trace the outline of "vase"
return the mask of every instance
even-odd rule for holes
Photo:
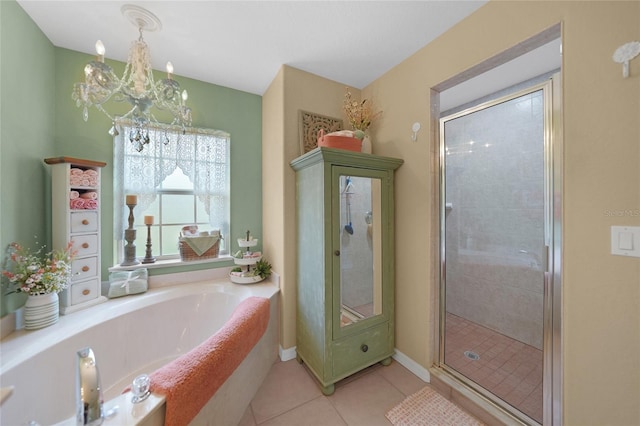
[[[365,132],[365,136],[362,140],[361,152],[371,154],[372,152],[372,146],[371,137],[367,134]]]
[[[59,298],[57,293],[48,293],[50,294],[36,295],[29,295],[24,306],[24,321],[25,329],[32,330],[43,328],[53,324],[57,322],[59,318]]]

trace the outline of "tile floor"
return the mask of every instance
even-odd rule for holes
[[[394,360],[388,367],[377,364],[336,384],[335,393],[330,396],[324,396],[311,373],[295,360],[275,363],[245,413],[239,426],[303,426],[337,426],[344,425],[353,426],[360,425],[365,426],[388,425],[392,424],[385,417],[386,412],[410,395],[428,385]]]
[[[542,424],[543,408],[543,362],[542,351],[460,317],[446,313],[445,363],[537,421]],[[481,357],[477,360],[473,360],[464,355],[464,351],[472,351]]]

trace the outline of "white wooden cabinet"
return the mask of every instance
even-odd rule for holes
[[[72,263],[72,277],[70,286],[59,294],[61,314],[67,314],[108,300],[101,294],[101,203],[100,185],[101,169],[107,163],[68,157],[45,158],[44,162],[52,167],[52,245],[54,249],[63,249],[71,240],[76,256]]]

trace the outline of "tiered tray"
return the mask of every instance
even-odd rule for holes
[[[233,283],[242,284],[253,284],[265,280],[260,275],[250,276],[237,276],[230,273],[229,277]],[[251,267],[261,260],[262,256],[256,256],[254,257],[234,258],[234,263],[239,266],[246,266],[248,271],[250,271]],[[258,243],[258,239],[245,239],[239,238],[237,241],[241,249],[246,249],[244,254],[251,253],[250,247],[255,247]]]

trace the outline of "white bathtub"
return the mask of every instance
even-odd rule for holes
[[[75,405],[76,351],[88,346],[94,350],[100,372],[106,411],[117,404],[119,408],[115,417],[105,420],[104,425],[147,424],[162,423],[164,415],[163,398],[155,395],[143,403],[134,405],[130,404],[130,395],[121,393],[135,376],[142,373],[150,373],[200,344],[223,326],[236,306],[248,296],[270,297],[271,316],[267,330],[255,347],[194,420],[191,424],[204,424],[215,415],[216,424],[233,425],[237,423],[277,357],[278,286],[271,279],[262,283],[244,286],[231,283],[226,279],[211,280],[152,288],[146,294],[123,297],[62,317],[55,325],[36,331],[17,330],[0,342],[1,359],[0,387],[14,386],[12,394],[0,405],[0,425],[25,425],[32,421],[45,425],[59,423],[75,425]]]

